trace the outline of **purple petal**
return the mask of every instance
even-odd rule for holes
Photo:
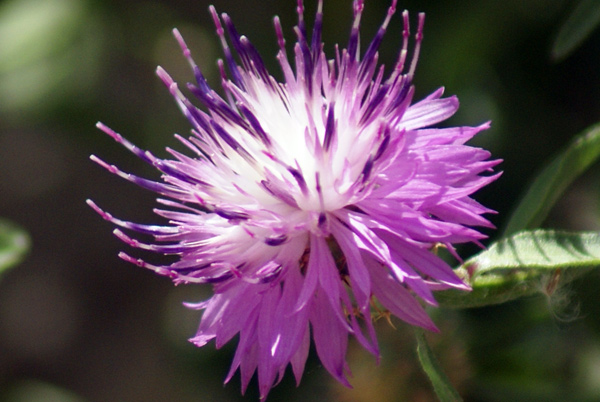
[[[447,119],[453,115],[458,110],[459,104],[458,100],[455,96],[447,98],[429,100],[427,99],[421,101],[409,107],[402,118],[401,127],[408,131],[431,126]]]
[[[333,375],[339,382],[348,387],[351,387],[346,378],[344,373],[345,365],[345,355],[347,347],[348,335],[348,329],[339,322],[339,320],[334,318],[336,314],[324,292],[317,292],[312,302],[310,318],[314,343],[320,360],[329,373]]]
[[[372,279],[374,294],[384,307],[391,311],[394,315],[410,324],[420,326],[426,329],[437,332],[437,328],[425,311],[421,305],[407,289],[390,275],[388,269],[372,259],[366,262]]]

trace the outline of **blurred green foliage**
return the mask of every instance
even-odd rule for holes
[[[0,219],[0,275],[6,270],[19,263],[30,248],[30,241],[26,232],[21,228],[12,223],[2,219]]]
[[[582,43],[600,24],[600,3],[595,0],[581,0],[562,25],[557,35],[553,46],[552,53],[553,58],[557,60],[561,60],[569,56],[573,51],[579,47]]]
[[[94,88],[102,65],[99,52],[103,44],[103,37],[106,33],[92,12],[90,4],[84,0],[10,0],[0,3],[0,111],[4,119],[26,121],[45,112],[49,108],[80,100],[86,93]]]

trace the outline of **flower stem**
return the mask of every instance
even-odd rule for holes
[[[438,398],[441,402],[453,402],[462,401],[462,399],[456,390],[452,385],[437,360],[428,344],[424,335],[424,331],[420,328],[415,328],[415,333],[417,340],[417,354],[422,367],[432,384],[435,392]]]

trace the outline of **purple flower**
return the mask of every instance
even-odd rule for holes
[[[470,289],[432,249],[441,245],[453,252],[454,243],[475,242],[485,237],[471,226],[493,226],[481,214],[492,212],[469,197],[472,193],[496,179],[499,174],[487,174],[499,160],[488,160],[490,152],[465,145],[466,141],[489,126],[441,128],[428,128],[452,116],[459,107],[456,97],[442,98],[442,88],[413,105],[413,77],[421,43],[424,15],[419,16],[413,56],[408,64],[409,18],[406,10],[403,14],[403,41],[396,64],[387,74],[377,63],[377,50],[397,6],[394,0],[384,21],[361,59],[358,42],[363,0],[354,0],[354,20],[346,50],[336,48],[335,58],[327,60],[321,42],[322,0],[319,4],[311,39],[307,34],[300,0],[292,67],[286,55],[285,43],[278,17],[273,20],[280,50],[277,56],[285,80],[278,82],[266,69],[258,53],[247,38],[238,34],[229,17],[210,8],[226,58],[219,62],[224,98],[210,88],[178,31],[173,31],[195,74],[196,84],[186,85],[203,107],[195,107],[163,69],[156,70],[192,126],[191,138],[176,137],[189,149],[188,156],[168,148],[173,159],[162,159],[140,149],[101,123],[98,127],[163,174],[159,183],[125,173],[92,155],[92,159],[116,175],[161,195],[156,213],[167,220],[163,225],[145,225],[119,220],[88,201],[99,214],[121,228],[153,237],[154,242],[144,243],[117,229],[114,234],[132,247],[178,257],[176,262],[160,267],[121,252],[120,258],[172,278],[175,283],[211,283],[215,294],[208,300],[187,307],[204,310],[197,334],[190,340],[200,347],[214,339],[218,349],[239,333],[239,344],[226,383],[239,368],[243,392],[257,370],[261,397],[265,397],[290,364],[298,383],[302,376],[311,337],[323,366],[339,381],[348,386],[345,356],[349,334],[375,356],[380,356],[372,319],[388,312],[413,325],[436,331],[419,300],[436,306],[432,291],[449,288]]]

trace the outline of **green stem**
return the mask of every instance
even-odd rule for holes
[[[442,402],[454,402],[463,401],[459,394],[450,382],[430,348],[425,338],[423,329],[419,328],[415,328],[415,332],[417,340],[417,352],[421,365],[431,382],[438,399]]]

